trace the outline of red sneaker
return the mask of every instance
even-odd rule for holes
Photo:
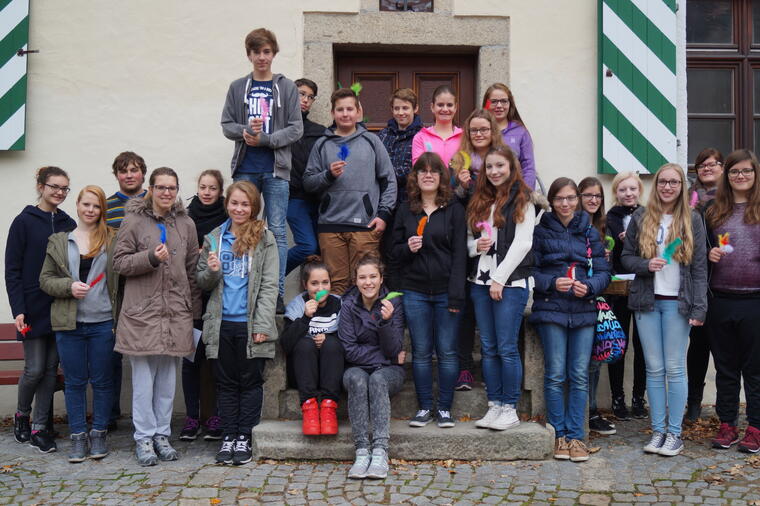
[[[302,431],[304,435],[320,435],[319,407],[316,398],[310,398],[302,404],[302,414],[303,418],[302,427]]]
[[[746,453],[757,453],[760,449],[760,429],[756,428],[752,426],[748,426],[745,432],[744,438],[739,442],[739,450]]]
[[[320,408],[320,413],[321,435],[336,435],[338,432],[338,425],[336,412],[338,405],[333,399],[323,399]]]
[[[739,441],[739,435],[737,426],[726,423],[721,423],[719,429],[718,433],[712,442],[713,448],[722,449],[727,449]]]

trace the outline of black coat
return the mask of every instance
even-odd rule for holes
[[[317,140],[324,135],[325,127],[308,119],[306,114],[302,113],[304,130],[302,138],[293,144],[291,149],[292,157],[292,166],[289,185],[290,197],[292,199],[306,200],[315,204],[319,204],[319,196],[314,194],[307,193],[303,187],[302,178],[312,149]]]

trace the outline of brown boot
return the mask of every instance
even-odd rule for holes
[[[564,436],[555,439],[554,458],[561,460],[569,460],[570,456],[568,444]]]
[[[588,461],[590,453],[584,442],[582,440],[574,439],[569,442],[569,450],[570,460],[573,462],[579,462]]]

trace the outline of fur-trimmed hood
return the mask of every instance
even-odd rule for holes
[[[141,214],[157,219],[153,212],[152,198],[146,195],[146,198],[133,198],[127,201],[125,208],[126,212]],[[169,213],[165,218],[174,218],[187,215],[187,211],[181,199],[177,199],[173,205]]]

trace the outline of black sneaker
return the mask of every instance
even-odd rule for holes
[[[232,436],[225,436],[221,445],[220,449],[216,455],[215,459],[217,463],[224,464],[231,464],[233,461],[233,452],[235,441]]]
[[[632,397],[632,407],[631,411],[634,418],[641,419],[647,418],[649,415],[648,409],[646,407],[646,400],[642,397]]]
[[[234,442],[234,446],[232,462],[235,465],[240,465],[248,463],[252,460],[252,456],[251,439],[244,435],[239,435]]]
[[[611,423],[607,420],[602,417],[598,414],[589,417],[589,427],[590,431],[593,431],[603,435],[611,435],[616,433],[615,425]]]
[[[409,425],[413,427],[423,427],[433,420],[433,418],[431,410],[425,409],[420,409],[414,417],[409,421]]]
[[[455,426],[454,420],[449,411],[437,410],[437,423],[438,427],[443,428],[450,428]]]
[[[276,305],[276,314],[279,315],[283,315],[285,312],[285,306],[282,297],[278,295]]]
[[[38,449],[40,452],[45,453],[55,452],[57,450],[57,446],[51,434],[46,430],[42,430],[38,431],[32,431],[30,439],[30,445]]]
[[[215,415],[208,418],[206,422],[204,440],[208,441],[212,441],[221,440],[223,437],[221,426],[221,418]]]
[[[191,441],[195,440],[198,436],[200,432],[200,426],[199,421],[195,418],[190,417],[186,417],[184,426],[180,434],[179,439],[183,441]]]
[[[690,401],[687,405],[686,413],[685,417],[686,421],[693,423],[699,419],[701,415],[701,402]]]
[[[630,412],[629,411],[625,404],[625,400],[624,396],[613,398],[612,403],[612,408],[614,416],[618,419],[624,421],[631,420]]]
[[[30,417],[27,415],[23,415],[17,412],[14,417],[14,436],[15,440],[19,443],[29,443],[31,436]]]

